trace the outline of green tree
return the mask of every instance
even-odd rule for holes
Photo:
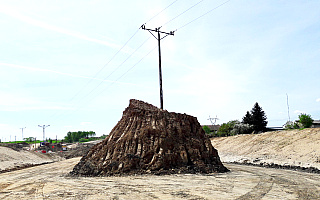
[[[217,132],[217,135],[221,137],[228,136],[229,136],[233,135],[232,131],[234,128],[236,124],[241,123],[237,120],[232,120],[234,121],[229,121],[228,123],[224,123],[222,124]]]
[[[208,126],[204,126],[202,127],[206,134],[210,134],[211,130]]]
[[[84,138],[88,138],[88,136],[95,136],[96,134],[95,132],[91,131],[87,132],[89,131],[79,131],[77,132],[68,132],[66,136],[65,137],[64,141],[70,143],[75,142],[79,142],[80,140],[80,139]]]
[[[248,110],[246,114],[243,118],[242,121],[243,124],[251,124],[252,122],[252,116]]]
[[[71,132],[69,131],[66,136],[65,135],[64,141],[68,143],[72,143],[73,141]]]
[[[252,127],[255,133],[258,133],[265,130],[268,122],[267,123],[267,118],[264,111],[262,109],[256,101],[251,111],[247,111],[246,115],[243,118],[242,122],[245,124],[253,125],[252,126]]]
[[[299,116],[299,121],[303,126],[305,128],[310,128],[312,126],[313,120],[311,116],[311,115],[301,113]]]
[[[29,138],[25,138],[23,139],[27,142],[33,142],[35,138],[33,137],[27,137]]]

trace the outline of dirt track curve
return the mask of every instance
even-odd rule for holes
[[[0,174],[0,199],[194,199],[298,199],[320,199],[320,175],[286,170],[263,168],[258,167],[227,164],[225,165],[232,171],[228,173],[205,175],[195,175],[191,174],[183,175],[168,175],[162,176],[146,175],[119,177],[97,177],[99,178],[87,177],[73,178],[65,176],[73,167],[78,162],[80,158],[75,158],[58,162],[6,173]]]

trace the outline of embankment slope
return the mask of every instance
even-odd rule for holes
[[[10,171],[15,169],[24,168],[24,167],[37,165],[54,162],[57,161],[62,160],[64,159],[54,155],[48,154],[43,154],[39,152],[28,151],[24,150],[14,150],[10,148],[0,146],[0,173]]]
[[[235,136],[216,138],[211,139],[212,145],[217,149],[222,162],[227,162],[248,163],[260,165],[273,164],[284,166],[315,167],[314,168],[320,169],[320,128],[307,128],[309,129],[297,130],[291,130],[267,132],[259,134],[237,135]]]

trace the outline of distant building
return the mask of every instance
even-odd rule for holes
[[[210,128],[210,132],[215,132],[219,130],[220,126],[221,125],[202,125],[202,127],[206,126]]]
[[[320,128],[320,120],[314,120],[312,124],[312,128]]]

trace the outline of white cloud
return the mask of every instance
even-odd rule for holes
[[[306,113],[304,111],[296,110],[293,112],[297,114],[304,113]]]
[[[320,102],[320,98],[319,98],[315,100],[317,101],[315,102]]]

